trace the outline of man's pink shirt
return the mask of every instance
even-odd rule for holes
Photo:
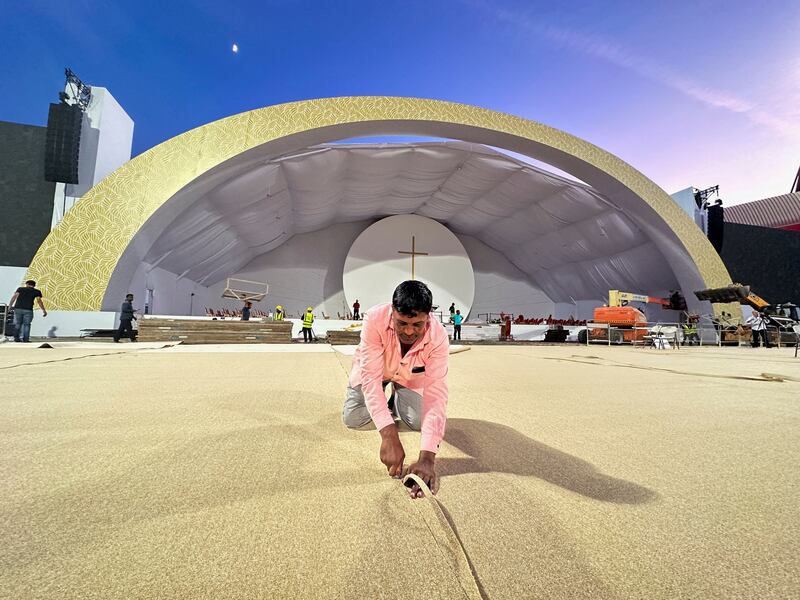
[[[367,408],[378,431],[394,423],[382,386],[382,381],[393,381],[420,394],[423,398],[422,405],[420,450],[436,452],[445,434],[448,393],[447,380],[449,353],[449,342],[446,330],[438,320],[430,315],[423,337],[415,343],[405,356],[401,356],[400,343],[394,328],[391,303],[372,307],[364,316],[360,343],[355,353],[349,383],[352,388],[361,385]],[[418,371],[424,366],[424,372],[413,372],[414,368]]]

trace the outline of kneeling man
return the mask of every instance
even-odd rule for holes
[[[360,343],[355,353],[343,413],[343,423],[350,428],[361,428],[373,422],[381,437],[380,459],[392,477],[399,477],[413,472],[428,485],[434,494],[439,487],[435,470],[435,457],[445,432],[448,392],[447,381],[449,345],[447,331],[431,313],[433,296],[425,283],[411,280],[402,283],[395,289],[391,304],[377,305],[364,314]],[[404,470],[405,453],[399,437],[395,417],[421,434],[419,459]],[[412,499],[424,496],[417,484],[410,489]],[[387,403],[384,388],[391,383],[391,397]]]

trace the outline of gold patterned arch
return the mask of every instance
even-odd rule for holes
[[[685,285],[715,287],[730,284],[730,277],[722,261],[702,233],[674,201],[653,182],[614,155],[569,134],[530,120],[473,106],[434,100],[396,97],[344,97],[286,103],[246,112],[216,121],[174,137],[129,161],[94,187],[74,206],[38,249],[27,275],[38,282],[53,309],[99,311],[115,268],[138,231],[159,208],[203,174],[242,153],[271,143],[284,152],[349,137],[398,133],[437,136],[488,144],[527,154],[574,174],[608,197],[622,201],[633,196],[646,217],[666,223],[666,238],[660,240],[662,253],[670,242],[691,262],[696,274],[682,275]],[[674,269],[677,254],[664,254]]]

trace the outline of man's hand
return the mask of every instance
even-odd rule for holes
[[[380,460],[387,468],[388,472],[391,477],[400,477],[403,472],[403,464],[405,456],[403,447],[400,441],[397,426],[392,424],[385,427],[379,431],[382,438],[380,452]]]
[[[413,473],[422,479],[428,486],[433,494],[437,493],[439,486],[438,478],[435,472],[435,453],[428,451],[421,451],[417,462],[411,464],[403,475]],[[420,486],[415,483],[409,488],[410,498],[422,498],[424,495]]]

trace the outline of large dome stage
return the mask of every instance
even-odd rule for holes
[[[458,237],[475,269],[473,313],[495,310],[583,317],[614,288],[659,296],[681,288],[692,309],[711,313],[712,307],[696,304],[691,291],[731,283],[725,267],[702,233],[665,192],[623,161],[587,142],[541,124],[471,106],[431,100],[379,97],[356,97],[306,101],[264,108],[217,121],[173,138],[130,161],[91,190],[44,242],[29,269],[55,308],[70,310],[114,310],[129,289],[139,297],[152,288],[158,314],[186,314],[192,297],[193,312],[221,304],[220,293],[226,277],[269,281],[271,288],[268,304],[309,305],[334,316],[347,308],[342,280],[345,258],[355,239],[374,222],[391,215],[417,215],[438,221]],[[446,138],[455,141],[364,144],[335,143],[349,138],[406,135]],[[518,152],[569,174],[579,182],[527,163],[501,151]]]

